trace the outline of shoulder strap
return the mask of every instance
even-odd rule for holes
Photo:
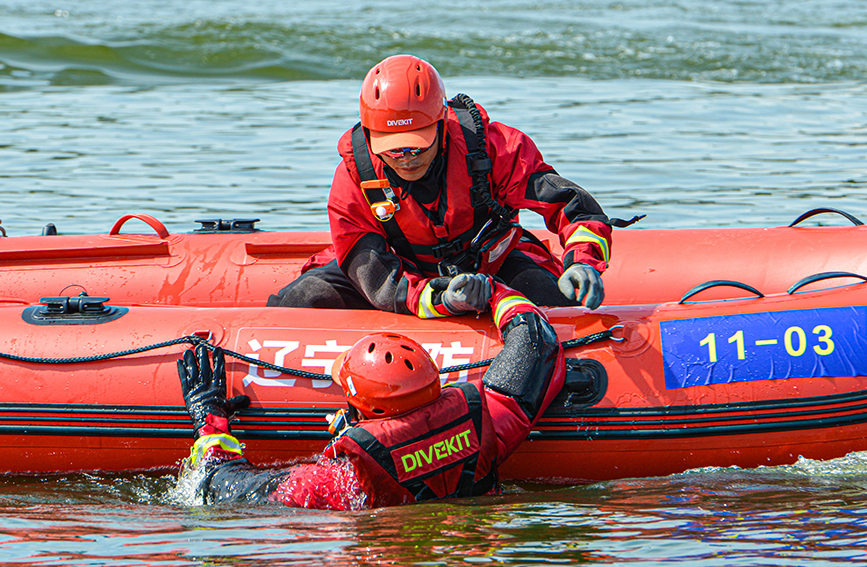
[[[367,140],[360,122],[353,128],[351,138],[354,159],[361,181],[372,181],[376,179],[376,173],[368,151]],[[409,259],[418,266],[419,262],[411,245],[394,217],[381,223],[386,234],[390,245],[397,251],[399,255]],[[388,199],[382,188],[368,188],[362,190],[368,203],[376,203]]]
[[[376,179],[375,170],[367,149],[367,143],[363,129],[360,122],[353,127],[351,137],[354,160],[360,177],[362,181],[368,181]]]
[[[475,208],[482,205],[488,208],[488,218],[496,218],[503,222],[509,222],[515,214],[514,210],[499,203],[494,199],[491,188],[489,176],[492,171],[492,162],[487,152],[486,145],[486,134],[484,125],[481,115],[472,99],[467,94],[459,93],[449,103],[458,117],[467,143],[468,152],[466,157],[468,173],[473,180],[472,193]]]
[[[454,110],[461,127],[467,149],[466,159],[468,174],[473,181],[470,193],[471,201],[474,211],[474,219],[471,238],[480,232],[485,224],[492,216],[491,208],[484,199],[479,196],[480,191],[491,195],[490,184],[488,176],[492,170],[492,163],[486,151],[480,152],[480,139],[479,132],[471,114],[466,105],[466,99],[470,98],[464,94],[462,99],[459,94],[449,102],[450,107]]]
[[[464,382],[454,385],[461,390],[468,404],[468,414],[472,420],[479,437],[480,443],[484,433],[482,430],[482,405],[480,392],[476,387],[469,383]],[[461,472],[461,476],[458,487],[454,495],[464,497],[468,497],[475,494],[475,472],[481,452],[481,446],[480,451],[471,459],[464,463]]]

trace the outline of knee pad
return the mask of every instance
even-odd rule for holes
[[[504,330],[505,347],[491,365],[483,380],[486,387],[515,399],[530,419],[535,419],[544,400],[552,374],[556,367],[560,347],[556,333],[549,323],[535,313],[522,313],[513,318]]]

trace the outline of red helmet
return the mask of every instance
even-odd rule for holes
[[[426,350],[416,342],[404,336],[387,333],[375,333],[363,338],[336,360],[332,374],[334,381],[342,387],[349,403],[368,418],[383,418],[402,414],[437,399],[441,390],[438,369]]]
[[[369,71],[362,84],[360,96],[360,112],[361,124],[371,132],[371,149],[376,153],[402,147],[429,147],[436,139],[436,123],[445,117],[446,105],[445,89],[441,77],[431,64],[417,57],[409,55],[396,55],[384,59]]]

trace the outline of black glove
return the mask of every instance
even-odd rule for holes
[[[220,347],[215,348],[213,354],[213,372],[209,363],[207,348],[202,344],[195,346],[195,353],[192,348],[184,352],[183,358],[177,361],[178,371],[187,410],[193,421],[197,438],[199,429],[206,424],[207,415],[211,414],[217,417],[229,418],[235,411],[248,407],[251,399],[244,394],[226,400],[226,381],[224,352]]]

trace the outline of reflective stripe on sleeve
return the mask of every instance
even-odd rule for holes
[[[502,327],[501,323],[508,310],[521,305],[528,305],[535,310],[535,305],[522,295],[508,295],[498,302],[494,311],[494,322],[498,329]]]
[[[601,249],[603,260],[607,263],[610,259],[610,252],[607,240],[603,237],[598,235],[585,226],[579,226],[566,241],[566,247],[572,244],[586,242],[595,244]]]
[[[226,452],[234,453],[241,457],[243,447],[235,437],[229,434],[214,434],[200,437],[191,448],[189,461],[192,466],[196,466],[209,450],[213,448],[218,448]]]
[[[419,297],[417,314],[419,318],[438,318],[447,317],[451,315],[447,310],[444,305],[434,305],[433,299],[434,291],[429,282],[425,286]]]

